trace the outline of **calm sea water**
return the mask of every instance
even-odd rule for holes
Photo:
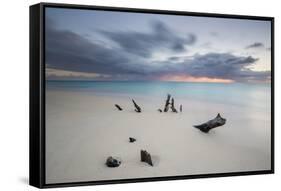
[[[169,93],[178,98],[184,98],[228,104],[232,104],[244,106],[252,106],[267,110],[270,106],[271,92],[270,84],[257,84],[235,83],[209,83],[163,82],[108,82],[86,81],[47,81],[46,85],[47,91],[53,89],[71,91],[86,91],[94,93],[104,94],[133,95],[142,96],[165,97]]]

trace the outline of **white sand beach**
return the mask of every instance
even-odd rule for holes
[[[270,110],[250,110],[249,108],[222,104],[175,98],[175,106],[183,105],[183,113],[159,113],[156,109],[163,109],[166,95],[161,99],[150,97],[134,97],[97,95],[92,93],[73,91],[47,90],[46,96],[46,183],[53,183],[122,179],[152,177],[185,175],[215,173],[266,170],[270,169],[270,133]],[[193,127],[214,118],[218,112],[227,120],[225,125],[212,130],[206,134]],[[154,166],[152,167],[145,163],[140,162],[140,149],[144,149],[151,153]],[[104,164],[108,155],[121,159],[122,163],[118,168],[109,168]],[[143,110],[143,113],[136,113],[131,101],[133,97]],[[118,103],[124,110],[119,112],[113,105]],[[137,141],[129,144],[129,137],[135,137]]]

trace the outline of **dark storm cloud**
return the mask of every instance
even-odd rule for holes
[[[264,81],[270,77],[270,72],[258,72],[248,69],[251,65],[255,63],[258,59],[251,57],[236,56],[232,54],[226,53],[211,53],[207,54],[201,55],[198,54],[192,57],[187,58],[179,57],[170,57],[166,62],[157,63],[162,66],[157,69],[149,72],[149,76],[147,73],[146,75],[153,79],[156,79],[166,75],[173,76],[183,76],[202,77],[213,78],[228,79],[236,81],[244,82],[249,81]]]
[[[237,81],[250,81],[248,80],[262,81],[270,77],[270,72],[259,72],[251,71],[248,67],[255,63],[258,59],[251,57],[238,56],[227,53],[211,53],[202,55],[198,54],[191,57],[182,57],[172,56],[166,60],[157,62],[153,61],[148,58],[142,59],[139,55],[149,56],[149,52],[162,44],[170,48],[174,51],[180,51],[184,48],[184,44],[191,44],[195,42],[195,38],[190,36],[186,39],[180,41],[181,38],[174,35],[168,37],[166,26],[161,23],[154,23],[153,28],[154,33],[150,34],[134,33],[128,33],[127,44],[125,43],[126,37],[125,33],[115,33],[111,32],[106,34],[110,40],[114,38],[116,42],[121,42],[120,47],[110,48],[101,44],[96,43],[76,33],[66,30],[60,30],[56,28],[53,22],[47,19],[46,24],[46,60],[47,68],[52,69],[58,69],[75,72],[95,73],[108,76],[107,79],[112,80],[148,80],[159,79],[163,76],[168,75],[183,75],[187,76],[230,79]],[[121,34],[120,38],[115,34]],[[133,39],[136,41],[134,46]]]
[[[264,80],[271,73],[265,72],[256,72],[249,69],[248,68],[255,63],[258,59],[251,56],[246,57],[240,56],[236,56],[232,54],[228,53],[210,53],[203,55],[197,55],[193,58],[185,61],[185,71],[190,75],[200,77],[218,78],[235,80],[236,81],[247,81],[248,78],[254,78],[259,81],[260,80]]]
[[[174,52],[181,52],[186,50],[186,45],[193,45],[196,41],[196,36],[193,34],[189,34],[184,37],[177,35],[167,27],[164,23],[160,22],[152,22],[151,27],[152,31],[149,33],[137,32],[131,31],[125,32],[121,32],[101,31],[101,35],[102,34],[116,43],[127,52],[138,55],[144,57],[150,57],[153,51],[157,51],[165,49],[171,50]]]
[[[59,30],[55,28],[52,21],[47,20],[47,23],[51,23],[46,25],[46,63],[48,66],[48,68],[59,69],[78,72],[91,72],[111,74],[118,72],[125,73],[130,72],[125,66],[124,64],[128,63],[129,59],[116,49],[111,49],[95,43],[91,42],[87,39],[78,34],[65,30]]]
[[[264,44],[259,42],[256,42],[254,43],[247,46],[246,45],[246,49],[256,48],[260,48],[264,47]]]

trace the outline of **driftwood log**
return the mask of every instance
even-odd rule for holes
[[[129,137],[129,142],[132,143],[136,141],[136,139],[132,137]]]
[[[134,103],[135,111],[139,113],[141,112],[141,108],[138,106],[134,100],[135,99],[132,99],[133,105]]]
[[[152,166],[153,166],[153,165],[152,161],[151,156],[147,151],[143,150],[142,149],[140,153],[141,155],[141,162],[145,162]]]
[[[109,157],[108,157],[106,161],[106,165],[109,167],[116,167],[120,166],[121,162],[121,161],[116,159],[111,156]]]
[[[177,112],[177,111],[174,106],[174,98],[172,98],[171,101],[171,108],[172,112],[178,113]]]
[[[169,94],[168,93],[167,98],[165,103],[164,112],[168,112],[169,108],[170,101],[171,95]]]
[[[226,119],[221,117],[219,113],[218,114],[214,119],[210,120],[207,122],[200,125],[195,125],[194,127],[205,133],[208,133],[211,129],[224,125],[226,123]]]
[[[115,104],[115,107],[120,111],[124,110],[117,104]]]

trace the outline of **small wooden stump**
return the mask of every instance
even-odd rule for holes
[[[129,137],[129,142],[132,143],[136,141],[136,139],[132,137]]]
[[[168,112],[169,108],[170,101],[171,95],[169,94],[168,93],[167,98],[165,103],[164,112]]]
[[[134,103],[135,111],[139,113],[141,112],[141,108],[137,105],[135,101],[132,99],[133,105]]]
[[[152,166],[153,166],[153,165],[152,161],[151,156],[147,151],[143,150],[142,149],[140,153],[141,155],[141,162],[145,162]]]
[[[124,110],[117,104],[115,104],[115,107],[120,111]]]
[[[172,98],[171,101],[171,108],[172,112],[177,113],[177,111],[174,106],[174,98]]]

